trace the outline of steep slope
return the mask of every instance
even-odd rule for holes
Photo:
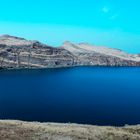
[[[62,46],[62,48],[67,50],[77,57],[80,63],[84,65],[87,63],[89,65],[101,65],[118,66],[139,66],[140,64],[140,56],[136,54],[129,54],[120,50],[111,48],[97,46],[93,46],[87,43],[74,44],[70,42],[66,41]]]
[[[0,44],[2,44],[8,46],[17,46],[21,47],[24,46],[28,46],[32,44],[32,41],[25,40],[24,38],[16,37],[8,35],[3,35],[1,36],[0,37]]]
[[[72,65],[73,59],[73,55],[68,51],[64,49],[50,47],[50,46],[43,44],[37,41],[33,41],[27,40],[23,38],[15,37],[7,35],[5,35],[0,37],[0,67],[3,68],[39,68],[54,67],[58,67]]]
[[[69,42],[65,42],[61,47],[57,48],[49,46],[45,44],[43,44],[37,41],[27,40],[23,38],[16,37],[8,35],[2,35],[4,36],[0,36],[0,68],[53,68],[58,67],[79,66],[89,66],[87,65],[93,66],[97,65],[102,66],[140,66],[140,56],[136,55],[128,54],[120,50],[103,47],[98,47],[92,46],[88,44],[83,43],[79,44],[74,44]]]

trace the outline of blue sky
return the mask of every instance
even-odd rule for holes
[[[128,52],[136,53],[140,53],[140,1],[138,0],[68,0],[21,0],[23,1],[15,0],[4,0],[0,2],[1,7],[0,10],[0,34],[9,34],[24,37],[28,39],[35,39],[47,43],[51,45],[58,46],[67,40],[78,43],[79,42],[88,42],[92,44],[105,46],[117,48],[124,50]]]

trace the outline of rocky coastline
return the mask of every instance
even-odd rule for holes
[[[63,43],[62,46],[58,47],[54,47],[41,43],[38,41],[27,40],[23,38],[11,36],[9,35],[3,35],[1,36],[0,37],[0,68],[3,69],[22,69],[29,68],[27,69],[36,68],[58,68],[62,67],[83,66],[140,66],[140,55],[138,54],[129,54],[120,50],[99,46],[93,46],[87,43],[74,44],[68,41]]]

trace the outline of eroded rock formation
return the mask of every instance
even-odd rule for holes
[[[88,44],[84,43],[78,44],[74,44],[69,42],[65,42],[62,46],[55,48],[57,47],[52,47],[37,41],[25,40],[27,39],[12,36],[8,35],[2,35],[4,36],[0,36],[0,68],[53,68],[58,67],[79,66],[130,66],[140,66],[140,57],[138,54],[134,55],[132,54],[128,54],[120,50],[103,47],[100,47],[92,46]]]

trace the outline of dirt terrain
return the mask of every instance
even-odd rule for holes
[[[88,125],[68,124],[48,123],[28,122],[17,121],[5,120],[1,120],[0,123],[0,140],[140,140],[140,127],[139,125],[135,126],[115,127],[105,127]]]

